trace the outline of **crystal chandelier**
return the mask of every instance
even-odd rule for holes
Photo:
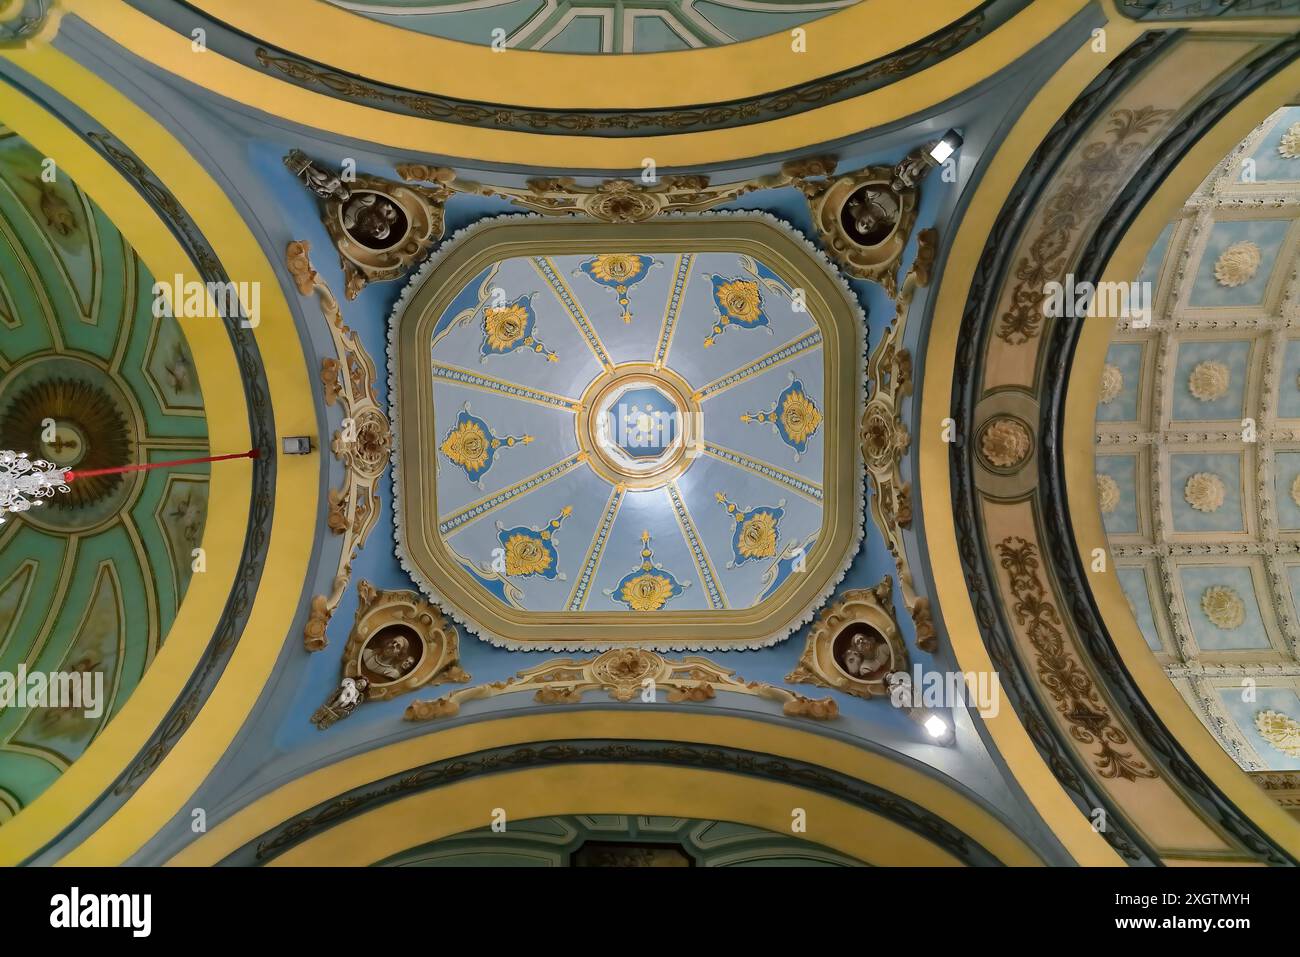
[[[70,492],[69,484],[79,477],[146,470],[239,458],[259,458],[259,449],[253,449],[246,452],[92,470],[75,470],[62,468],[42,459],[31,459],[28,454],[5,450],[0,452],[0,525],[5,522],[5,514],[22,513],[39,506],[57,493]]]
[[[44,504],[43,499],[50,498],[57,492],[69,492],[67,471],[41,459],[30,459],[26,453],[17,453],[10,451],[0,451],[0,524],[5,523],[5,513],[19,513]]]

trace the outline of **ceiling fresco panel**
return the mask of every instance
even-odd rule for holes
[[[755,645],[784,638],[792,626],[774,627],[768,607],[797,608],[797,625],[837,580],[857,549],[861,517],[852,492],[862,481],[854,430],[861,411],[862,315],[820,261],[776,222],[752,216],[666,223],[641,246],[614,227],[578,228],[505,219],[446,248],[407,290],[393,318],[393,350],[402,559],[419,581],[480,636],[518,646],[530,644],[528,625],[562,624],[575,630],[574,646],[598,646],[626,630],[628,642]],[[480,267],[485,241],[516,233],[529,252]],[[508,614],[480,615],[476,590],[509,607]],[[472,296],[448,278],[468,269]],[[449,304],[429,313],[432,291]]]

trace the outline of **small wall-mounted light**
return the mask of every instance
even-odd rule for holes
[[[312,441],[310,436],[287,436],[282,438],[282,450],[285,455],[306,455],[311,453],[312,449]]]
[[[917,147],[911,152],[895,167],[891,183],[892,188],[898,192],[915,188],[930,170],[940,166],[954,154],[964,141],[962,136],[956,130],[948,130],[938,142]]]
[[[950,732],[948,724],[944,719],[937,715],[931,714],[924,722],[923,726],[929,735],[935,739],[942,739],[948,736]]]
[[[929,155],[935,165],[941,165],[963,145],[964,139],[957,131],[949,129],[943,137],[930,148]]]
[[[943,746],[949,746],[955,743],[955,734],[953,722],[947,714],[926,708],[915,707],[907,709],[908,715],[923,728],[927,736],[932,743]]]

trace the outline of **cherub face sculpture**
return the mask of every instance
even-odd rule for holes
[[[399,664],[406,655],[409,645],[407,639],[402,636],[392,636],[384,644],[381,659],[392,664]]]
[[[892,658],[888,644],[882,637],[872,634],[857,634],[852,637],[843,653],[842,666],[850,676],[862,680],[872,680],[879,677],[880,670],[889,665]]]

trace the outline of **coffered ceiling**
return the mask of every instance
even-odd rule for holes
[[[1162,233],[1138,279],[1152,284],[1156,304],[1150,329],[1122,321],[1107,356],[1097,417],[1097,493],[1120,580],[1148,643],[1180,691],[1228,751],[1247,769],[1300,770],[1300,445],[1300,302],[1297,298],[1297,244],[1300,239],[1300,108],[1286,108],[1269,117],[1211,174]]]

